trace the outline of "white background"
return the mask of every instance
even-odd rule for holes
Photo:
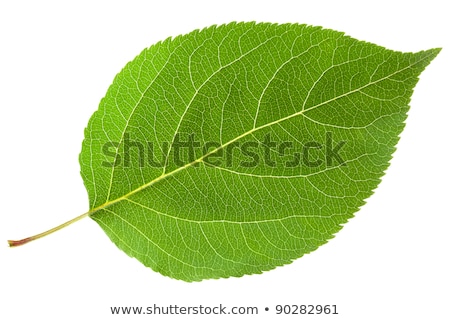
[[[304,318],[299,316],[274,316],[275,304],[337,304],[338,316],[310,316],[305,319],[450,319],[449,197],[450,169],[448,80],[450,51],[448,12],[443,1],[354,1],[241,1],[72,1],[2,1],[0,5],[0,252],[0,319],[130,319],[147,318],[176,319],[184,316],[112,316],[110,306],[195,305],[259,306],[258,316],[224,316],[220,318],[289,319]],[[94,221],[86,219],[43,239],[15,249],[7,247],[6,240],[23,238],[45,230],[87,211],[88,199],[79,171],[78,156],[85,126],[117,72],[144,48],[160,40],[199,28],[232,21],[296,22],[322,26],[345,32],[353,37],[400,51],[415,51],[437,47],[445,48],[422,75],[413,95],[407,124],[387,174],[374,195],[334,239],[314,252],[288,265],[267,273],[237,278],[188,283],[167,278],[145,267],[116,248]],[[211,319],[210,315],[191,319]]]

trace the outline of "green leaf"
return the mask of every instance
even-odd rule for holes
[[[409,101],[419,75],[438,53],[439,49],[410,53],[400,53],[354,39],[336,31],[296,24],[233,23],[197,31],[158,43],[143,51],[119,73],[87,126],[80,159],[82,176],[89,195],[90,215],[120,249],[161,274],[188,281],[253,274],[287,264],[327,242],[364,203],[376,187],[388,166],[406,119]]]

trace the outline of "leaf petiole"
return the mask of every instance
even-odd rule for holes
[[[88,216],[93,212],[89,211],[68,221],[64,223],[46,231],[35,235],[30,237],[25,238],[20,240],[8,240],[8,243],[10,247],[17,247],[38,239],[46,236],[66,227]]]

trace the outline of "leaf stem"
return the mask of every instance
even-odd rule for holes
[[[93,212],[89,211],[68,221],[64,223],[46,231],[35,235],[30,237],[25,238],[20,240],[8,240],[8,243],[10,247],[15,247],[23,245],[32,241],[43,237],[53,233],[74,223],[88,216]]]

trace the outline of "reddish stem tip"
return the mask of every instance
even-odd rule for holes
[[[23,245],[33,240],[32,237],[28,237],[21,240],[8,240],[8,243],[10,247],[15,247]]]

